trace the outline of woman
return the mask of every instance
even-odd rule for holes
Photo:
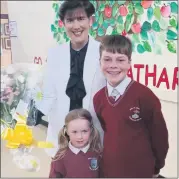
[[[105,85],[105,80],[100,70],[99,65],[99,42],[95,41],[93,38],[88,35],[90,27],[92,24],[92,15],[94,14],[95,10],[93,6],[89,1],[84,1],[75,0],[71,1],[66,1],[60,6],[59,13],[59,17],[63,22],[66,32],[70,39],[70,42],[57,46],[49,50],[47,64],[47,69],[45,78],[44,82],[43,95],[43,99],[40,104],[37,104],[38,108],[41,112],[42,115],[48,115],[48,122],[47,141],[54,142],[55,148],[46,150],[49,155],[53,158],[58,148],[58,143],[57,139],[58,133],[59,128],[62,128],[64,124],[64,119],[67,113],[71,110],[79,108],[85,108],[89,110],[92,114],[94,119],[94,124],[101,134],[101,138],[103,136],[103,132],[94,112],[92,100],[95,93]],[[38,124],[42,118],[39,116],[37,123]]]

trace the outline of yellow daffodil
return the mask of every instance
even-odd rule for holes
[[[24,146],[28,147],[33,146],[41,148],[53,148],[53,144],[52,144],[48,142],[40,141],[36,141],[33,137],[32,129],[30,129],[21,119],[21,123],[19,120],[16,124],[14,128],[14,129],[7,127],[4,131],[2,135],[2,139],[7,141],[6,147],[11,148],[11,149],[21,147],[19,146]],[[20,116],[22,120],[22,118],[20,115],[19,118]]]

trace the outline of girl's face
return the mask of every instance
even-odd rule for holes
[[[81,118],[77,119],[76,119],[69,122],[67,128],[67,133],[70,139],[71,144],[75,147],[78,148],[82,148],[86,146],[89,142],[90,134],[91,134],[91,130],[89,121],[85,119],[79,119]]]

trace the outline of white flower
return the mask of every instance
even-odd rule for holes
[[[20,75],[19,75],[17,79],[22,83],[24,83],[25,79],[24,76]]]
[[[3,92],[5,90],[6,86],[6,84],[2,82],[1,83],[1,92]]]
[[[16,111],[14,107],[10,112],[11,115],[14,116],[14,114]]]
[[[14,74],[16,70],[14,70],[16,69],[11,66],[8,66],[6,70],[6,73],[9,74]]]

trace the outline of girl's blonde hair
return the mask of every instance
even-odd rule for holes
[[[67,115],[65,119],[65,123],[64,127],[60,130],[58,138],[58,143],[60,146],[59,150],[58,151],[53,159],[54,160],[58,160],[64,157],[68,148],[69,141],[70,141],[69,137],[67,133],[67,128],[70,121],[77,119],[81,119],[88,120],[90,124],[91,131],[89,143],[90,144],[90,148],[89,150],[96,152],[100,154],[102,151],[101,141],[100,140],[100,136],[98,131],[94,126],[92,121],[92,117],[89,111],[81,108],[82,109],[77,109],[70,111]]]

